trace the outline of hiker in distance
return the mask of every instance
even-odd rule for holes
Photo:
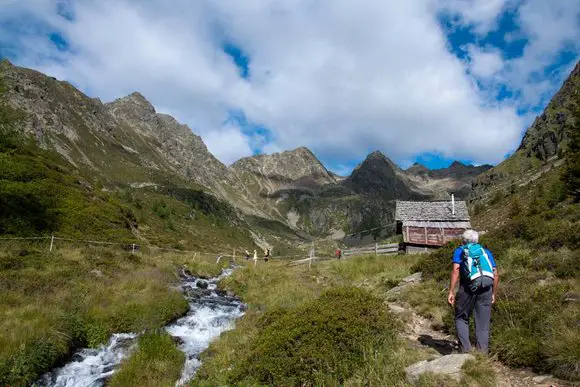
[[[455,321],[459,344],[462,352],[469,352],[471,348],[469,329],[469,322],[472,311],[474,316],[476,343],[476,349],[487,355],[489,339],[491,311],[496,295],[499,280],[499,276],[494,258],[491,252],[479,245],[479,234],[474,230],[466,230],[463,235],[463,245],[457,248],[453,255],[451,277],[448,298],[448,302],[455,307]],[[459,282],[459,288],[456,296],[455,289]]]

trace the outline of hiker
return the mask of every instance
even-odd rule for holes
[[[474,315],[476,343],[476,348],[487,355],[488,347],[492,304],[495,302],[499,276],[492,253],[479,244],[479,234],[474,230],[466,230],[463,235],[463,245],[457,248],[453,253],[451,277],[448,298],[448,303],[455,307],[455,323],[459,342],[462,352],[469,352],[471,348],[469,329],[469,321],[472,311]],[[455,293],[455,287],[459,283],[457,295]]]
[[[266,248],[264,252],[264,258],[265,262],[268,262],[270,255],[270,249],[268,248]]]
[[[342,255],[342,253],[341,249],[337,249],[335,253],[335,255],[337,259],[341,259]]]
[[[248,260],[250,259],[250,252],[247,250],[245,250],[244,255],[245,259]]]

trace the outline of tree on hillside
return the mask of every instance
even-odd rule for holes
[[[580,91],[576,95],[576,107],[574,111],[574,124],[570,127],[569,134],[569,140],[568,151],[566,155],[566,163],[563,178],[568,192],[576,202],[580,202]]]

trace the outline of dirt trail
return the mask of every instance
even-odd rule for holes
[[[405,329],[402,333],[403,338],[409,341],[410,345],[424,349],[433,349],[441,356],[453,353],[458,353],[459,351],[455,337],[433,329],[431,320],[425,318],[419,315],[408,305],[396,302],[387,302],[386,304],[391,311],[401,317],[405,324]],[[497,387],[555,387],[574,386],[574,384],[553,378],[549,375],[540,375],[528,370],[518,370],[509,368],[495,359],[493,362],[495,371],[497,376]],[[413,286],[414,282],[402,282],[399,287]]]

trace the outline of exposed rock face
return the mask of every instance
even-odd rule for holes
[[[560,150],[565,150],[567,138],[567,129],[573,125],[571,110],[572,111],[574,107],[574,102],[572,97],[580,88],[580,63],[579,61],[559,91],[552,99],[542,114],[538,117],[527,131],[519,148],[528,157],[535,157],[544,161],[552,157],[557,155]]]
[[[309,149],[304,147],[293,150],[269,155],[260,155],[241,159],[233,164],[230,168],[245,177],[245,181],[250,184],[257,184],[260,188],[260,194],[265,195],[270,195],[282,189],[305,189],[314,191],[327,184],[332,184],[338,181],[322,164]]]
[[[231,187],[238,190],[242,190],[242,184],[230,170],[210,153],[200,137],[194,134],[188,126],[178,123],[172,116],[157,113],[152,105],[140,93],[134,93],[126,97],[118,99],[106,105],[109,111],[119,124],[132,128],[137,135],[142,137],[151,146],[151,150],[159,153],[175,172],[189,180],[192,180],[206,187],[210,188],[213,192],[226,199],[234,199],[224,187]]]
[[[513,155],[495,167],[475,179],[469,197],[470,201],[489,200],[491,197],[490,192],[497,192],[501,189],[508,190],[512,184],[524,185],[534,180],[542,173],[546,173],[562,162],[561,157],[565,156],[567,148],[568,134],[574,124],[574,120],[572,112],[576,107],[574,99],[574,95],[580,91],[580,62],[578,62],[573,70],[558,92],[552,99],[542,114],[538,116],[532,125],[526,132],[518,149]]]
[[[360,164],[356,167],[351,175],[342,184],[351,189],[358,194],[373,197],[379,197],[383,200],[406,199],[420,199],[426,196],[419,192],[418,187],[415,187],[400,168],[396,166],[393,162],[381,153],[377,151],[372,153]]]
[[[54,149],[65,157],[70,163],[109,184],[125,184],[136,187],[149,186],[161,186],[168,183],[195,183],[207,189],[220,198],[228,201],[244,211],[259,216],[264,216],[263,212],[257,209],[238,176],[224,165],[211,154],[199,136],[195,135],[188,126],[180,124],[171,116],[157,113],[152,105],[138,92],[104,105],[100,100],[89,98],[66,82],[59,81],[35,71],[14,66],[7,61],[0,63],[0,75],[6,84],[8,102],[25,113],[24,131],[33,135],[43,147]]]
[[[417,162],[411,167],[405,171],[410,177],[416,185],[425,187],[428,186],[433,192],[432,197],[439,199],[447,199],[450,193],[454,193],[457,198],[467,198],[471,189],[471,186],[478,176],[492,168],[491,165],[474,166],[470,165],[466,165],[455,160],[449,167],[440,169],[430,170]]]

